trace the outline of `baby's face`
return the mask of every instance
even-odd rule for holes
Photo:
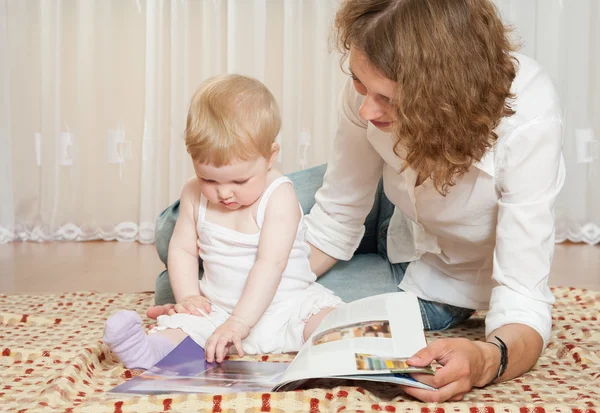
[[[209,164],[201,164],[194,161],[194,168],[200,184],[202,194],[206,197],[208,201],[216,204],[220,204],[229,209],[234,210],[246,206],[250,206],[259,199],[266,186],[267,175],[269,171],[269,162],[261,156],[255,159],[247,161],[235,161],[226,166],[216,167]]]

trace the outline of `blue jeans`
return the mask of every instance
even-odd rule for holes
[[[387,231],[394,207],[384,194],[381,181],[375,197],[373,207],[365,221],[365,234],[356,252],[350,261],[336,263],[329,271],[318,278],[318,282],[333,291],[343,300],[347,302],[373,295],[399,291],[398,285],[402,279],[409,263],[390,264],[387,255]],[[467,319],[473,314],[474,310],[419,299],[423,322],[426,330],[442,330],[455,325]],[[315,193],[322,186],[326,165],[293,173],[288,176],[293,181],[301,206],[307,215],[315,202]],[[179,201],[177,201],[161,213],[157,220],[156,231],[156,247],[161,261],[167,265],[168,246],[178,214]],[[157,277],[155,300],[156,304],[175,303],[166,269]],[[203,273],[201,260],[199,261],[200,279]]]

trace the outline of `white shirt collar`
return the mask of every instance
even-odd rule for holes
[[[493,178],[495,175],[495,148],[493,147],[486,152],[480,161],[474,163],[473,165]]]

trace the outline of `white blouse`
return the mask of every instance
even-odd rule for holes
[[[501,326],[512,323],[526,324],[539,332],[546,345],[551,329],[551,308],[554,301],[548,282],[555,241],[554,201],[564,182],[565,172],[561,149],[561,124],[559,100],[549,76],[534,60],[515,53],[520,64],[511,89],[516,96],[513,106],[517,114],[501,120],[496,132],[499,137],[494,147],[459,180],[445,198],[436,191],[430,178],[415,189],[416,173],[410,167],[400,174],[404,162],[393,153],[393,137],[360,118],[359,109],[365,98],[355,91],[350,79],[342,92],[339,111],[339,123],[323,186],[316,194],[316,204],[306,218],[308,242],[336,259],[350,260],[363,235],[365,218],[372,207],[378,182],[382,176],[386,195],[396,206],[387,234],[388,258],[393,263],[413,261],[399,287],[424,299],[475,309],[489,309],[486,319],[486,336]]]

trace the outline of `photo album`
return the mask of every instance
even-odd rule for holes
[[[211,393],[260,392],[290,391],[301,387],[307,380],[327,378],[393,383],[433,390],[435,389],[412,378],[411,373],[435,374],[431,367],[410,367],[405,361],[427,345],[417,297],[410,293],[398,292],[374,296],[343,304],[328,315],[290,363],[235,360],[226,360],[219,364],[206,362],[203,348],[188,337],[161,361],[143,373],[109,391],[118,394]]]

